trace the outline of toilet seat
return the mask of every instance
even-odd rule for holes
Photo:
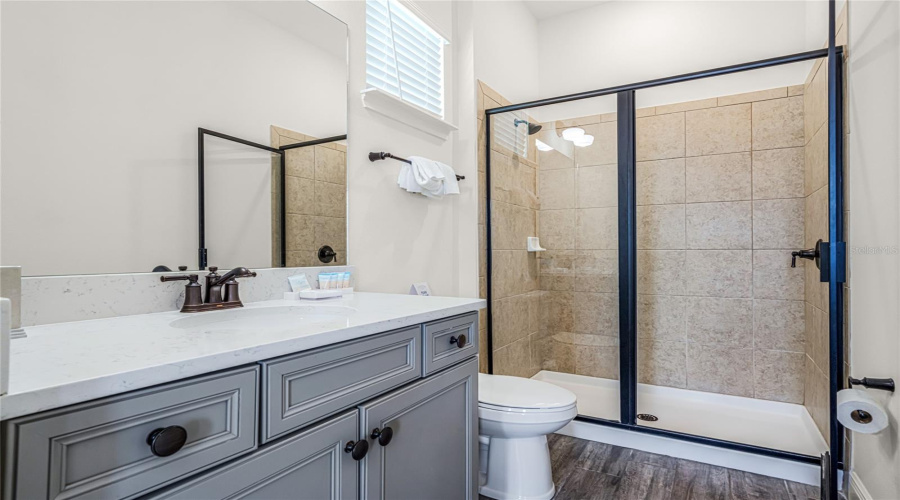
[[[479,407],[499,411],[526,413],[537,413],[565,411],[574,407],[576,403],[576,395],[568,390],[546,382],[518,377],[483,374],[479,373],[479,392],[478,397]]]

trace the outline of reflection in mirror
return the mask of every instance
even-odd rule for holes
[[[331,248],[330,263],[345,264],[346,168],[347,29],[344,24],[307,1],[262,2],[2,2],[0,16],[2,140],[0,194],[0,265],[22,266],[22,275],[121,273],[201,267],[200,248],[206,248],[207,263],[221,268],[323,265],[318,256],[323,245]],[[274,149],[276,153],[208,135],[204,139],[203,199],[198,171],[198,131],[201,127]],[[281,151],[283,146],[313,141],[307,145]],[[201,211],[205,241],[200,246]]]

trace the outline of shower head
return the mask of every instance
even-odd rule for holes
[[[533,124],[525,120],[519,119],[514,120],[514,124],[517,128],[521,124],[526,124],[528,129],[528,135],[533,135],[540,131],[543,125]]]

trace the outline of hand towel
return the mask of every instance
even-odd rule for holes
[[[448,194],[459,194],[458,182],[454,170],[448,165],[422,157],[409,157],[410,163],[402,165],[398,178],[398,185],[409,192],[418,193],[431,198],[440,198]]]

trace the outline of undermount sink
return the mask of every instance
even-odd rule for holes
[[[240,329],[254,330],[277,329],[282,329],[288,326],[315,323],[340,322],[344,323],[357,310],[346,306],[302,306],[298,305],[234,309],[193,314],[176,320],[170,323],[171,327],[181,329],[206,329],[210,328],[231,330]]]

